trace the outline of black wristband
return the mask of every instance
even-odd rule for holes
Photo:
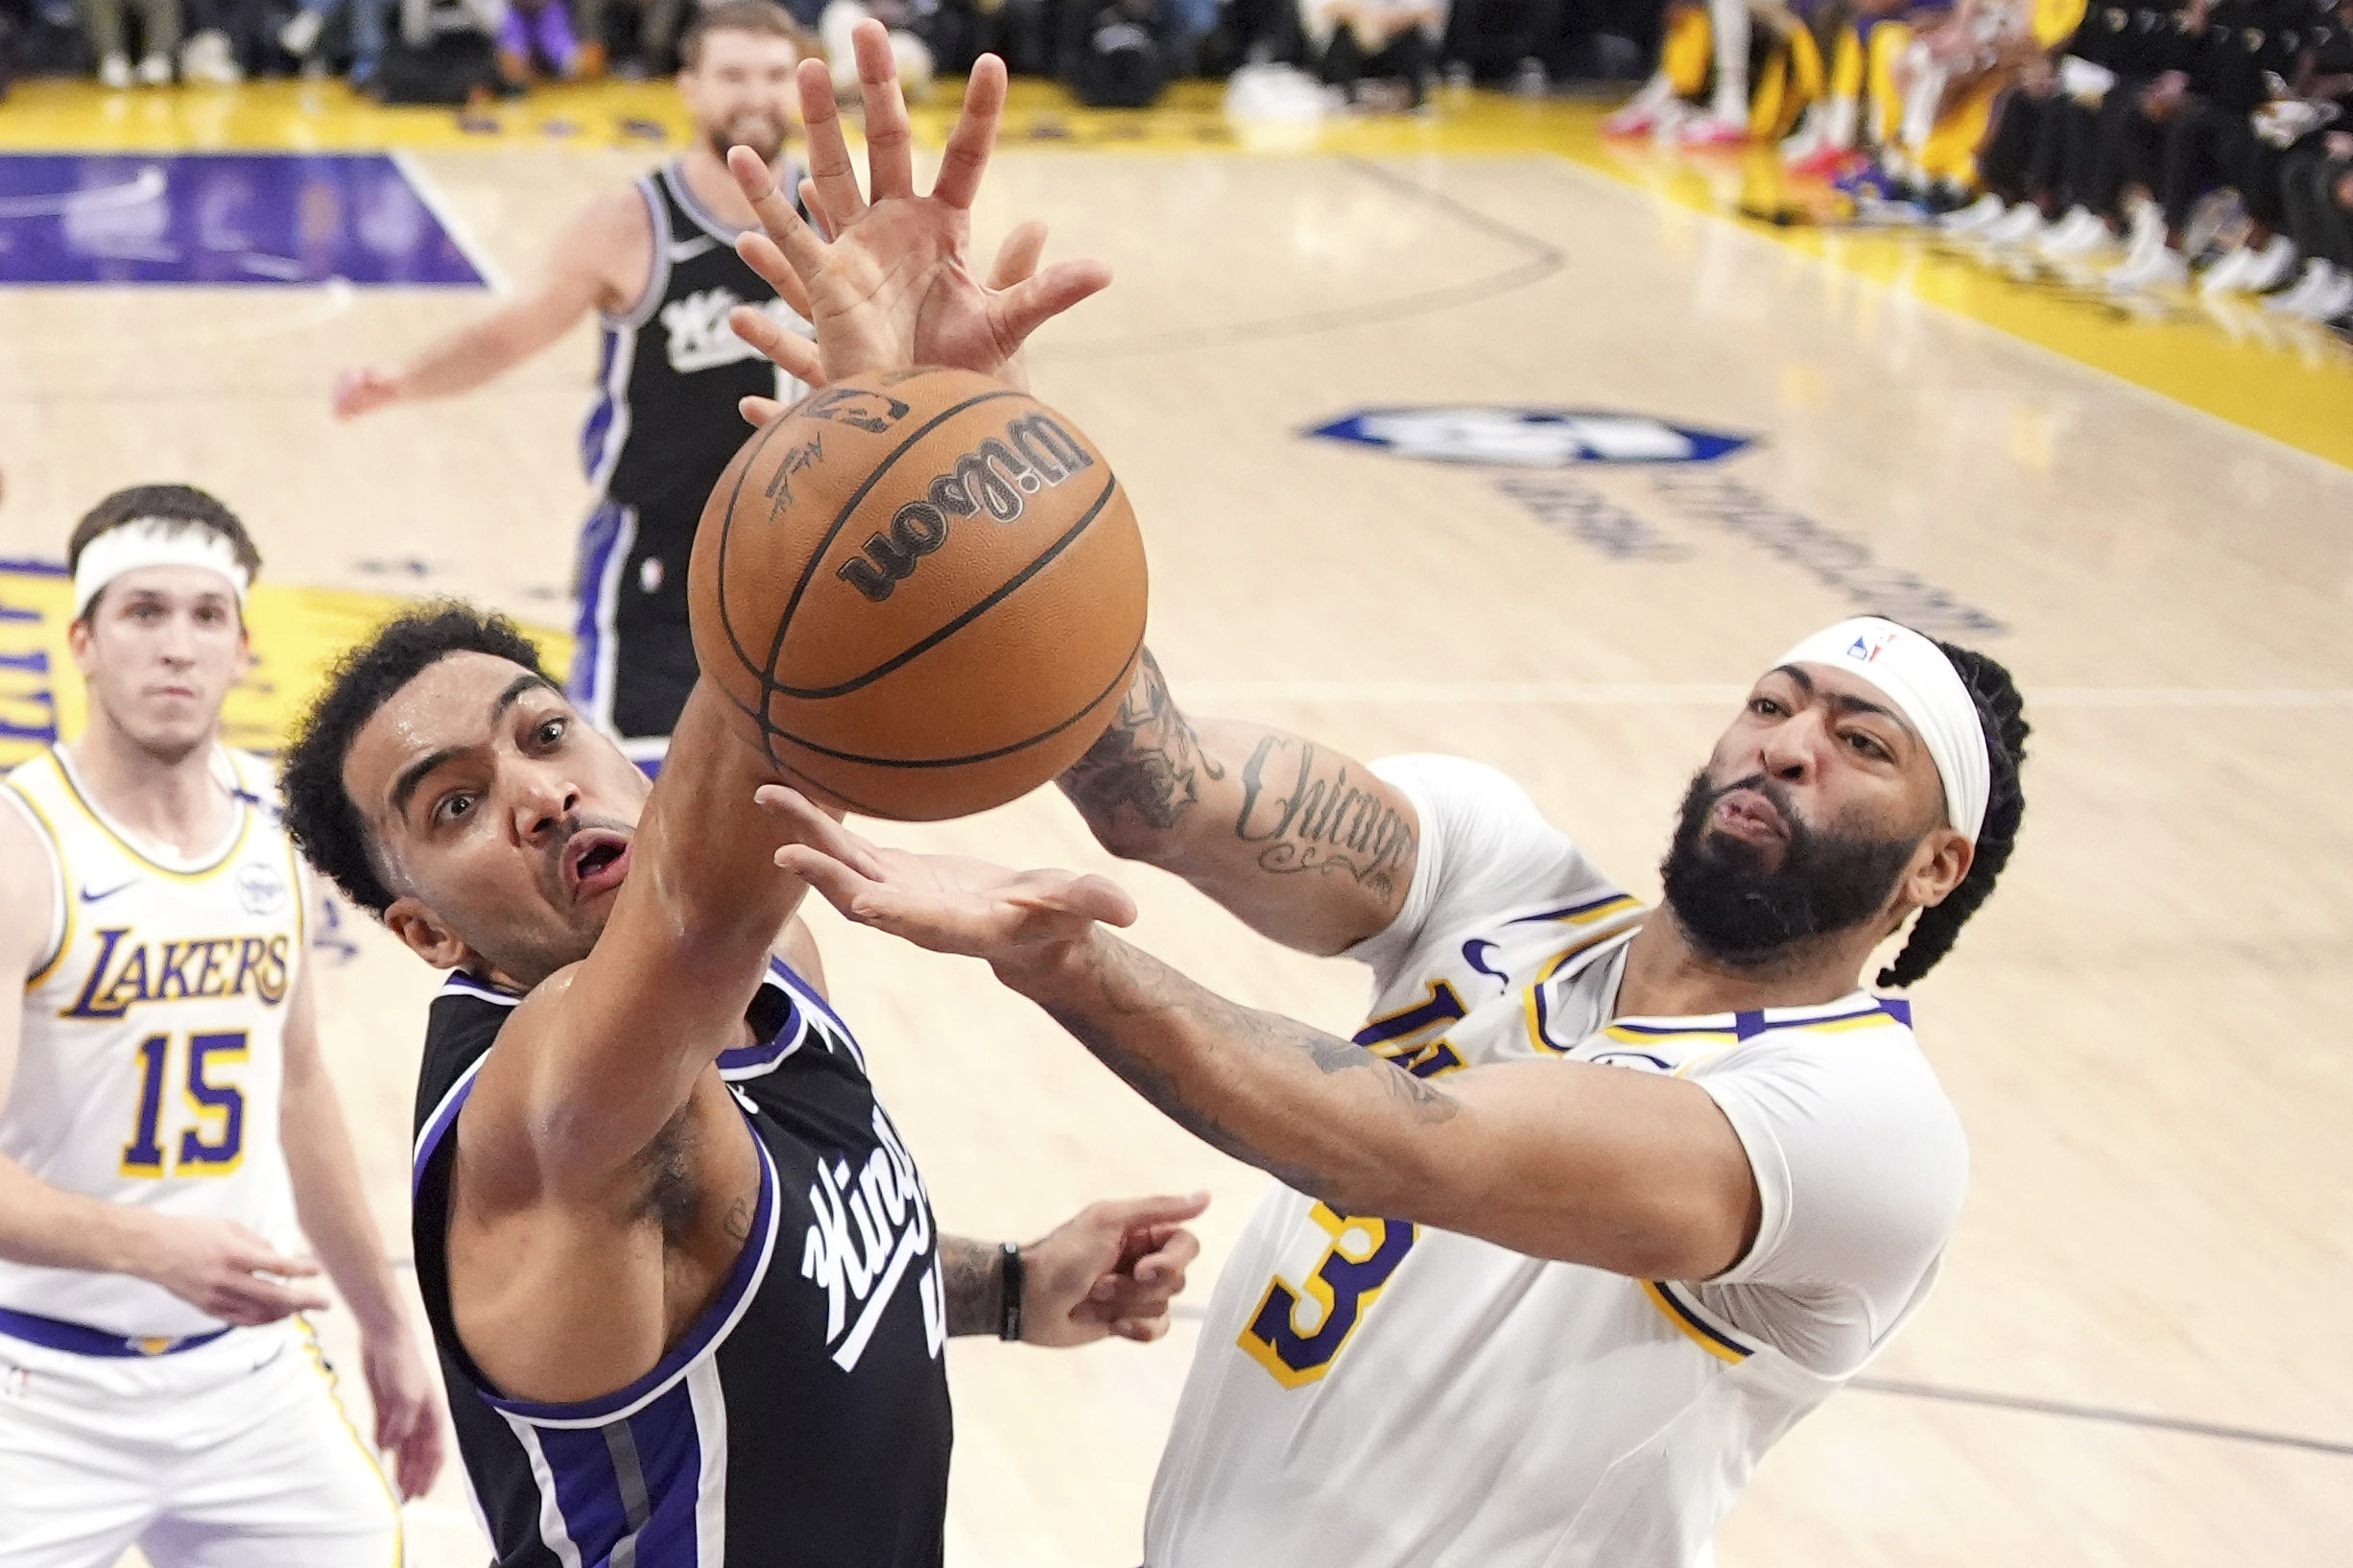
[[[1007,1342],[1018,1342],[1022,1337],[1022,1303],[1024,1281],[1024,1269],[1019,1245],[1008,1242],[1000,1246],[1000,1278],[1001,1305],[999,1338]]]

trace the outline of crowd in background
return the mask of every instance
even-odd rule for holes
[[[788,7],[834,59],[846,59],[846,35],[858,17],[873,13],[891,27],[910,82],[963,72],[983,50],[1003,54],[1015,74],[1062,78],[1085,103],[1145,106],[1176,78],[1224,78],[1248,61],[1294,65],[1372,107],[1414,107],[1442,75],[1539,90],[1559,80],[1630,76],[1654,47],[1663,0],[787,0]],[[128,91],[172,83],[228,84],[250,77],[337,73],[387,102],[453,102],[487,92],[520,93],[536,81],[658,76],[675,70],[682,23],[700,0],[0,0],[0,93],[12,72],[94,75],[110,89]]]
[[[2005,268],[2028,258],[2089,274],[2119,296],[2192,286],[2208,298],[2260,296],[2267,309],[2353,333],[2353,0],[1959,0],[1935,6],[1893,0],[1818,0],[1800,12],[1749,0],[1676,0],[1652,80],[1607,123],[1609,131],[1705,148],[1778,139],[1791,173],[1832,179],[1863,221],[1935,225]]]

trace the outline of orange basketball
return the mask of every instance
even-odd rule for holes
[[[854,812],[905,820],[940,820],[983,810],[1014,798],[1070,767],[1102,733],[1124,696],[1139,658],[1146,618],[1147,566],[1134,516],[1107,461],[1072,424],[1022,392],[969,371],[927,368],[845,381],[815,393],[751,437],[706,502],[692,557],[689,590],[694,643],[702,674],[731,700],[747,735],[788,784]]]

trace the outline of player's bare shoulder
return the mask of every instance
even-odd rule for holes
[[[598,286],[596,307],[608,316],[627,315],[640,303],[653,273],[654,229],[644,192],[637,182],[609,186],[589,202],[558,243],[554,263],[559,269],[572,267],[595,276]]]

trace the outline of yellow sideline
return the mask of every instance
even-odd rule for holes
[[[1427,114],[1296,127],[1237,127],[1224,116],[1217,85],[1184,83],[1152,111],[1081,109],[1048,83],[1015,83],[1003,137],[1007,145],[1140,153],[1551,154],[1647,191],[1660,201],[1734,222],[1773,242],[2338,464],[2353,468],[2353,352],[2321,329],[2283,323],[2243,300],[2210,306],[2184,293],[2128,306],[2102,297],[2091,274],[2006,273],[1926,235],[1814,226],[1805,215],[1824,208],[1823,192],[1784,190],[1769,154],[1683,156],[1604,140],[1595,104],[1441,90]],[[83,82],[24,82],[0,108],[0,151],[295,151],[677,145],[686,132],[675,95],[665,82],[558,84],[479,112],[377,107],[335,82],[265,82],[226,90],[189,87],[109,95]],[[945,84],[917,111],[918,131],[937,143],[956,97]],[[1794,217],[1787,226],[1731,216],[1741,207]]]

